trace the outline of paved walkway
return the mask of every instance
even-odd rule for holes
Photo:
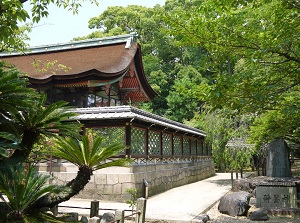
[[[230,173],[217,173],[216,175],[207,179],[172,189],[160,194],[148,198],[146,208],[146,220],[165,220],[169,222],[190,222],[194,219],[200,218],[201,213],[205,212],[209,208],[231,189]],[[68,201],[61,204],[61,205],[70,206],[84,207],[88,209],[71,209],[59,207],[59,212],[77,212],[81,214],[89,215],[90,200],[78,199],[72,199]],[[125,203],[120,203],[101,201],[99,207],[105,209],[117,209],[130,210],[129,205]],[[110,211],[106,210],[100,210],[100,214]]]

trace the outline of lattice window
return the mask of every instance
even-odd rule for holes
[[[131,153],[134,154],[145,154],[145,144],[146,134],[145,130],[137,128],[132,128],[131,131]]]
[[[203,155],[206,156],[207,154],[207,145],[208,144],[204,143],[203,148]]]
[[[162,137],[162,143],[163,151],[163,155],[172,155],[172,136],[169,134],[164,133]]]
[[[202,156],[203,154],[203,144],[202,140],[197,140],[197,154]]]
[[[207,156],[211,155],[212,151],[210,150],[212,149],[211,145],[207,145],[207,149],[208,147],[207,152]]]
[[[154,155],[160,155],[160,133],[158,132],[153,131],[149,131],[148,136],[148,144],[149,154]]]
[[[180,136],[176,136],[176,134],[173,138],[174,154],[175,155],[182,155],[182,149],[181,138]]]
[[[186,137],[184,137],[183,140],[183,155],[190,155],[190,148],[189,139]]]
[[[196,151],[197,147],[196,149],[197,144],[196,146],[196,140],[192,139],[191,142],[191,155],[196,155]]]
[[[106,146],[111,144],[120,143],[124,145],[125,145],[125,128],[123,127],[104,127],[102,128],[87,128],[86,131],[87,134],[92,133],[94,137],[97,136],[101,136],[103,137],[103,141],[102,142],[103,146]]]

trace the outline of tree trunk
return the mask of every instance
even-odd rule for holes
[[[80,166],[76,178],[66,184],[66,186],[71,190],[67,193],[63,193],[55,194],[52,193],[45,196],[39,199],[32,207],[33,208],[39,208],[47,207],[51,208],[60,203],[68,200],[72,197],[78,194],[80,191],[84,189],[85,185],[90,181],[90,178],[93,173],[92,169],[90,167],[86,166]]]

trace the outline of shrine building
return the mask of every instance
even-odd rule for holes
[[[146,181],[148,185],[148,192],[151,196],[178,186],[198,181],[214,175],[214,164],[209,146],[205,145],[204,140],[206,135],[203,131],[136,108],[137,103],[149,101],[158,96],[147,81],[143,68],[141,46],[136,42],[137,34],[131,34],[59,44],[34,47],[22,54],[16,52],[10,53],[0,53],[0,59],[15,66],[28,75],[30,87],[47,94],[47,104],[62,100],[69,102],[69,105],[76,107],[74,111],[78,114],[74,120],[83,123],[85,132],[92,131],[105,137],[108,142],[120,142],[128,147],[114,159],[125,157],[131,157],[133,161],[129,167],[111,167],[95,171],[89,183],[77,197],[84,198],[123,201],[130,199],[127,189],[136,188],[141,195]],[[37,164],[40,172],[47,172],[53,175],[58,183],[67,182],[73,179],[77,173],[77,167],[67,161],[52,157]]]

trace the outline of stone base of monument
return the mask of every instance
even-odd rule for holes
[[[235,180],[233,187],[233,191],[245,191],[249,192],[252,196],[249,202],[249,204],[251,207],[248,214],[250,214],[255,210],[259,209],[264,210],[265,213],[270,216],[285,216],[300,217],[300,178],[292,178],[272,177],[261,176],[257,177]]]
[[[274,180],[275,181],[259,183],[256,188],[256,207],[261,207],[269,209],[270,208],[296,208],[298,207],[297,198],[297,190],[296,183],[292,181],[285,181],[280,178],[280,181],[276,181],[276,177]]]

